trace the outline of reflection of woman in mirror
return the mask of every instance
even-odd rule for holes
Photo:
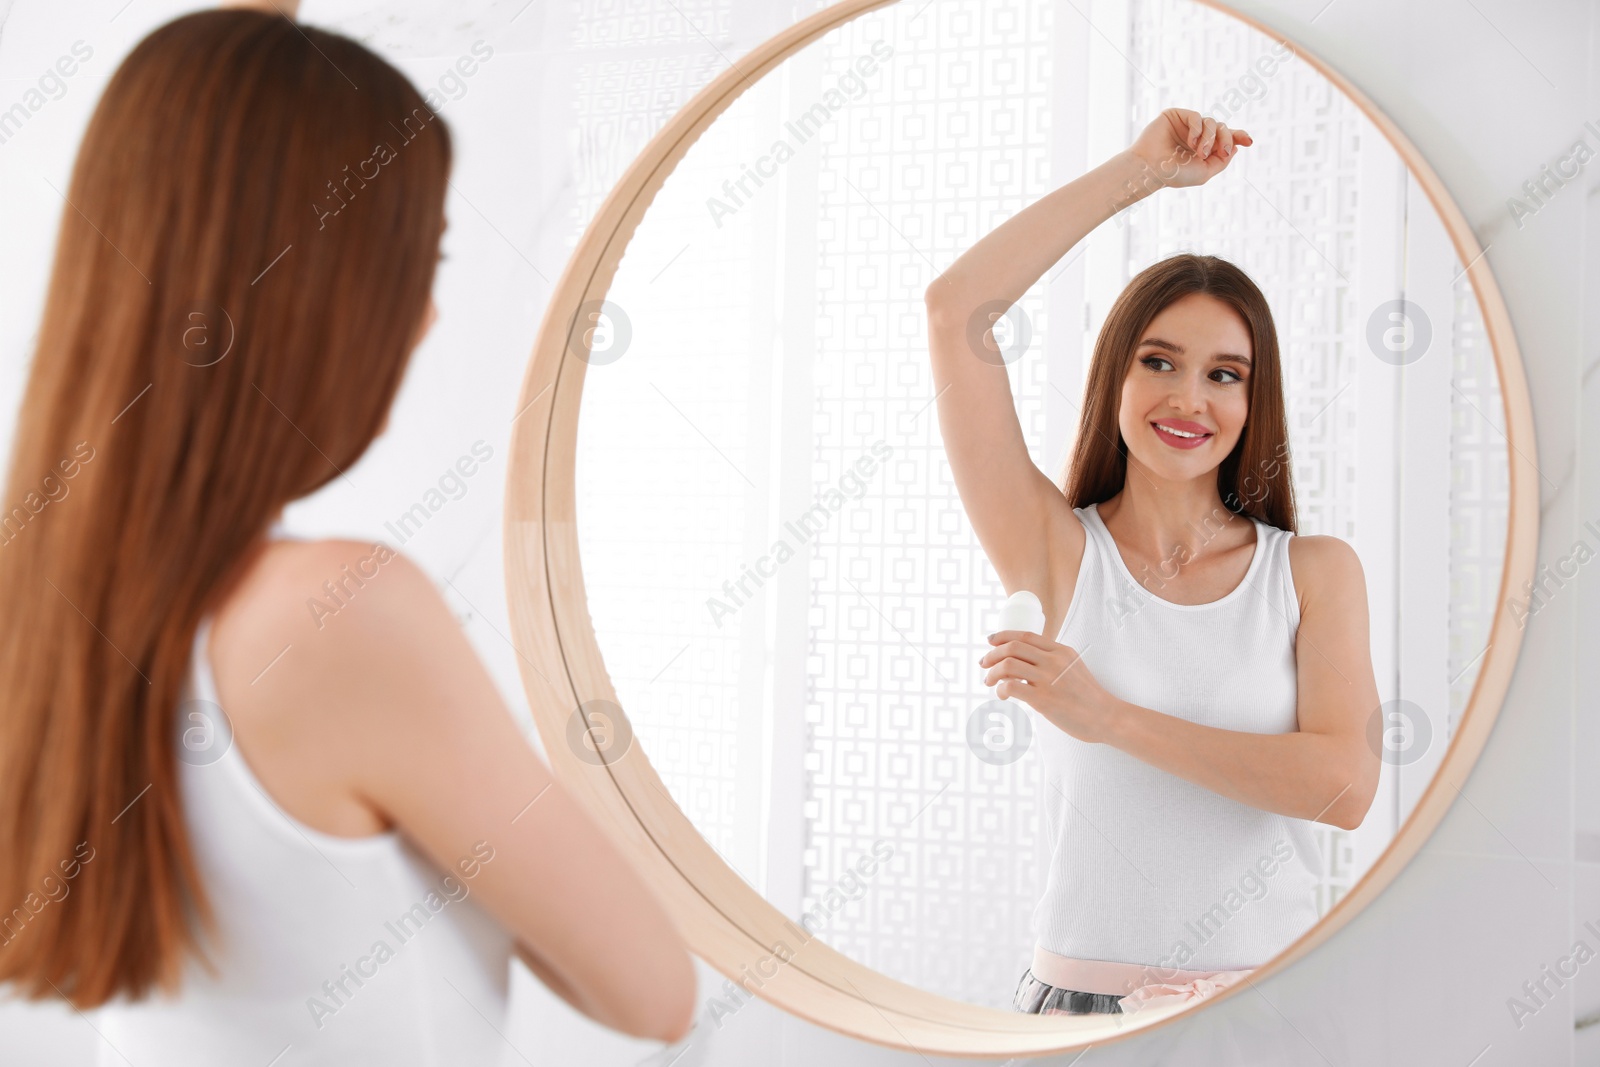
[[[1096,226],[1155,189],[1199,185],[1220,173],[1250,136],[1187,110],[1167,109],[1126,150],[1020,212],[963,254],[927,289],[930,345],[942,436],[965,510],[1006,591],[1035,591],[1045,610],[1045,636],[1012,630],[994,635],[981,663],[999,698],[1017,697],[1039,712],[1047,856],[1044,893],[1033,914],[1034,960],[1015,992],[1017,1010],[1046,1013],[1116,1012],[1210,995],[1279,953],[1316,921],[1315,884],[1320,867],[1311,822],[1352,829],[1362,822],[1376,788],[1380,763],[1365,734],[1379,700],[1370,659],[1364,573],[1352,548],[1332,536],[1297,536],[1279,348],[1270,311],[1258,287],[1238,268],[1213,256],[1177,255],[1140,271],[1116,301],[1096,342],[1078,434],[1064,488],[1051,483],[1031,461],[989,325]]]

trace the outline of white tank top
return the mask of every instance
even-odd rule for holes
[[[1317,921],[1315,889],[1322,865],[1309,822],[1253,808],[1141,761],[1109,744],[1085,744],[1039,717],[1046,890],[1031,916],[1038,947],[1070,958],[1200,970],[1244,969],[1265,963]],[[1115,696],[1143,707],[1208,726],[1263,734],[1297,731],[1295,643],[1300,616],[1288,559],[1289,533],[1252,518],[1258,543],[1241,585],[1216,601],[1195,605],[1172,604],[1136,581],[1092,504],[1074,510],[1088,533],[1076,587],[1057,641],[1076,649],[1099,683]]]
[[[206,651],[211,620],[205,619],[197,634],[180,722],[178,775],[192,846],[218,925],[221,942],[207,947],[221,974],[211,978],[190,955],[183,989],[176,998],[152,997],[136,1004],[117,999],[95,1012],[101,1035],[100,1067],[150,1063],[170,1067],[355,1065],[474,1065],[498,1063],[502,1051],[512,939],[474,900],[472,877],[481,874],[481,863],[445,872],[394,831],[360,838],[341,838],[307,826],[282,811],[261,787],[226,728],[196,717],[189,699],[218,702]]]

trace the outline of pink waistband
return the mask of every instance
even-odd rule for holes
[[[1204,998],[1246,977],[1252,969],[1225,971],[1186,970],[1107,961],[1076,959],[1055,953],[1035,945],[1031,969],[1037,979],[1053,987],[1087,993],[1107,994],[1123,997],[1120,1006],[1124,1014],[1146,1006],[1175,1003]]]

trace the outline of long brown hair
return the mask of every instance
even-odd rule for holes
[[[62,996],[81,1009],[178,987],[188,951],[204,957],[191,918],[215,928],[188,841],[177,779],[177,708],[199,622],[227,596],[281,507],[343,474],[377,435],[401,382],[433,282],[451,154],[449,133],[400,72],[353,40],[258,11],[213,9],[160,26],[133,49],[107,84],[83,139],[65,199],[55,259],[0,514],[0,979],[30,998]]]
[[[1116,299],[1095,343],[1077,438],[1063,482],[1063,492],[1074,509],[1109,500],[1123,489],[1127,472],[1127,451],[1118,420],[1122,386],[1146,327],[1161,310],[1190,293],[1205,293],[1229,305],[1247,325],[1253,343],[1247,419],[1239,440],[1217,469],[1218,491],[1227,510],[1256,518],[1280,529],[1298,532],[1279,348],[1270,306],[1257,286],[1240,268],[1216,256],[1182,253],[1154,263],[1135,276]]]

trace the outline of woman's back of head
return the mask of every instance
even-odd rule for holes
[[[81,1008],[175,983],[191,936],[188,907],[208,915],[194,872],[175,784],[175,713],[198,620],[223,598],[268,524],[286,503],[317,489],[355,463],[381,429],[424,315],[435,267],[452,146],[446,129],[400,72],[355,41],[256,11],[199,12],[161,26],[136,46],[109,81],[85,134],[73,173],[0,516],[0,670],[8,696],[0,736],[0,907],[52,895],[83,841],[96,861],[72,866],[71,904],[0,914],[0,976],[28,996],[66,996]]]

